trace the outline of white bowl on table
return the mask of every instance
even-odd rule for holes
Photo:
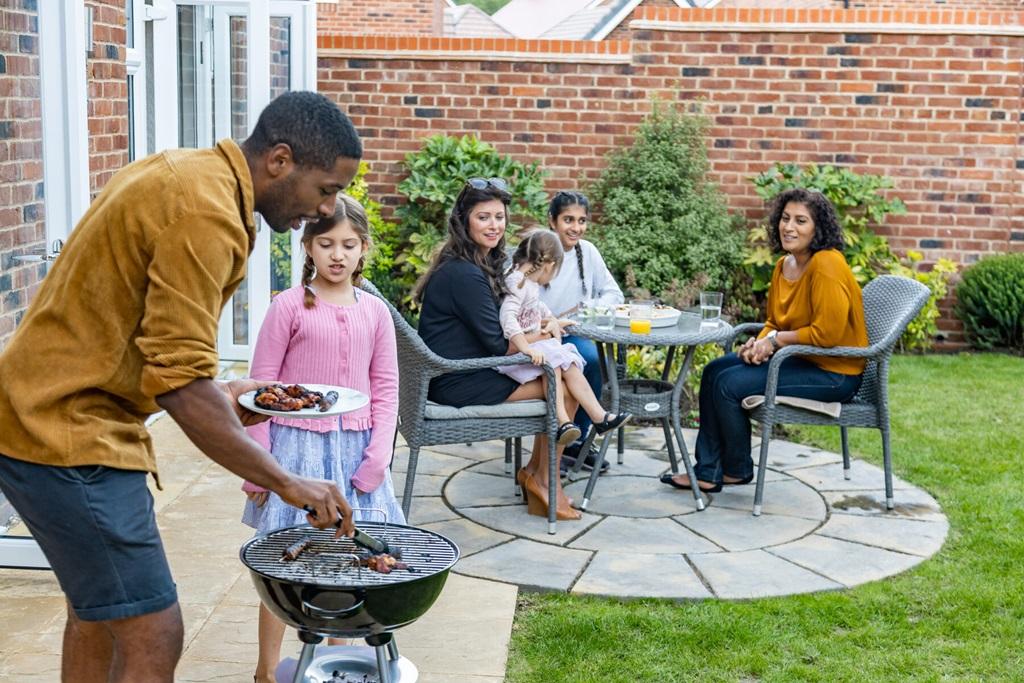
[[[658,305],[654,307],[651,319],[651,328],[657,328],[670,327],[677,324],[682,311],[669,306]],[[628,304],[620,304],[615,307],[615,319],[616,325],[624,326],[628,326],[630,321]]]

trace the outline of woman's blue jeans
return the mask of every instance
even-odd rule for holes
[[[751,457],[751,423],[747,412],[740,406],[744,397],[765,393],[769,363],[765,362],[760,365],[747,365],[734,352],[713,361],[706,366],[702,375],[699,396],[700,425],[696,445],[696,475],[699,480],[716,484],[721,483],[724,475],[734,478],[747,478],[753,475],[753,461]],[[855,394],[861,383],[861,375],[845,375],[826,371],[803,358],[791,357],[783,361],[779,374],[777,394],[828,402],[844,402]]]
[[[594,393],[600,401],[602,386],[602,376],[596,344],[591,340],[576,336],[566,335],[562,342],[574,344],[586,363],[583,370],[583,374]],[[585,436],[592,422],[586,412],[581,408],[576,412],[575,421],[582,433],[581,439]]]

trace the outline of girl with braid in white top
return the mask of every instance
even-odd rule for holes
[[[562,191],[554,196],[549,205],[549,226],[558,237],[564,252],[564,265],[540,292],[541,301],[558,317],[572,314],[583,301],[591,300],[600,305],[612,306],[623,303],[624,296],[595,245],[584,239],[590,216],[588,199],[583,193]],[[593,341],[568,334],[563,341],[574,345],[586,363],[582,373],[596,396],[601,396],[602,378],[596,346]],[[562,467],[572,466],[574,458],[580,457],[580,449],[592,423],[585,411],[580,408],[575,417],[575,422],[582,431],[581,437],[574,443],[566,447],[562,461]],[[583,454],[586,458],[584,467],[589,468],[595,460],[593,454]],[[608,466],[606,461],[602,470]]]

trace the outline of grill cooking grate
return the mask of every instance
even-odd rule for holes
[[[276,579],[294,582],[327,586],[371,586],[395,584],[430,575],[450,568],[457,559],[457,549],[445,538],[426,530],[399,525],[368,522],[360,522],[359,527],[367,533],[385,541],[396,555],[400,551],[401,561],[409,565],[409,570],[394,569],[387,575],[356,565],[355,560],[359,557],[366,557],[369,553],[347,538],[334,538],[334,530],[320,530],[307,526],[286,528],[252,540],[245,548],[242,555],[243,562],[253,570]],[[312,542],[295,561],[281,561],[284,550],[304,537],[310,537]]]

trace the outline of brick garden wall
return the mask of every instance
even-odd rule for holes
[[[126,37],[124,0],[87,0],[86,6],[94,9],[92,51],[87,54],[88,107],[90,195],[94,198],[114,173],[128,163],[128,95],[125,56]]]
[[[11,0],[0,7],[0,350],[5,346],[46,272],[46,264],[22,264],[10,258],[16,254],[41,253],[47,249],[45,228],[38,27],[38,2],[34,0]],[[86,5],[94,10],[92,51],[86,56],[88,98],[87,111],[89,134],[89,184],[91,196],[95,196],[114,173],[128,162],[128,112],[125,55],[124,3],[119,0],[88,0]]]
[[[599,175],[607,152],[631,142],[632,131],[649,109],[649,95],[681,100],[704,98],[712,124],[708,149],[715,179],[727,196],[731,207],[758,221],[764,209],[748,178],[777,162],[830,163],[893,177],[909,214],[891,218],[880,229],[897,249],[920,249],[930,263],[942,256],[964,264],[988,253],[1024,248],[1024,151],[1021,146],[1021,72],[1024,50],[1020,13],[911,12],[867,10],[688,10],[648,7],[634,15],[632,43],[612,43],[607,53],[582,52],[602,43],[476,39],[401,39],[385,43],[371,38],[321,38],[319,88],[346,108],[364,136],[372,191],[390,206],[399,202],[394,189],[402,174],[399,163],[426,135],[476,133],[502,151],[525,161],[537,160],[550,172],[549,189],[585,184]],[[793,23],[814,24],[815,30],[785,30]],[[946,33],[929,33],[939,25],[955,27]],[[917,23],[921,29],[897,27]]]
[[[28,300],[38,287],[46,267],[42,264],[20,265],[11,258],[16,253],[41,252],[45,246],[42,129],[41,115],[38,13],[35,0],[16,0],[0,6],[0,350],[13,332],[23,313]]]
[[[443,23],[443,7],[440,0],[338,0],[334,2],[317,2],[317,31],[320,35],[337,33],[377,35],[441,35]]]

